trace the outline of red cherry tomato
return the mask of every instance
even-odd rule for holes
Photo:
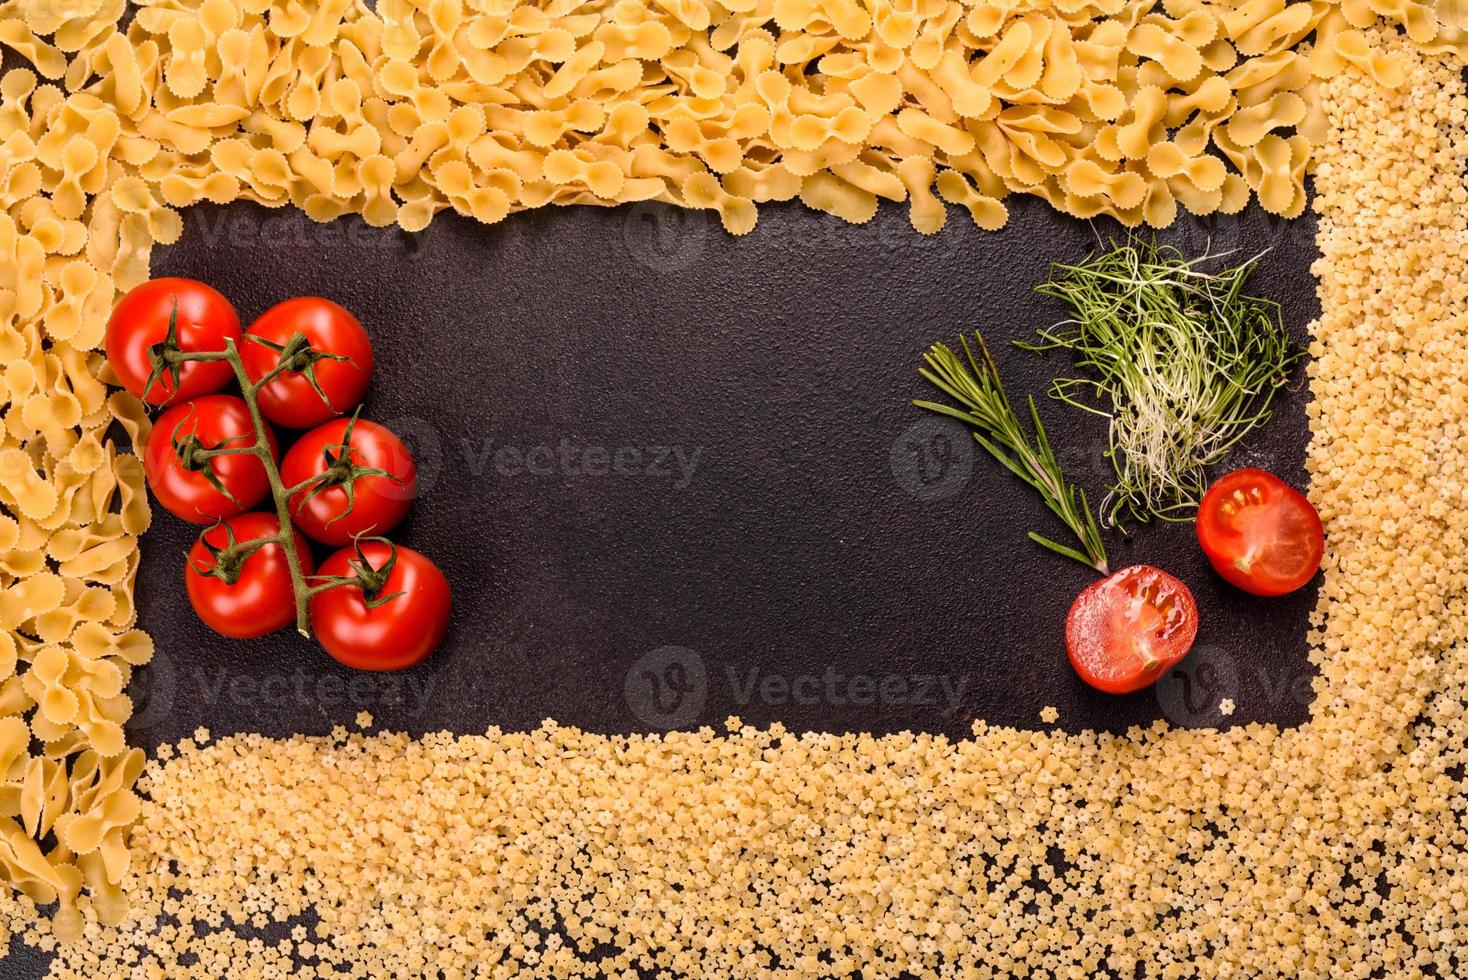
[[[169,408],[159,417],[145,446],[144,463],[146,479],[156,498],[169,512],[188,522],[210,524],[253,507],[269,494],[270,486],[264,465],[257,457],[247,454],[217,456],[202,460],[193,457],[198,450],[246,448],[257,444],[253,423],[246,403],[236,396],[215,394],[204,396]],[[274,433],[267,427],[266,434],[272,457],[278,455]]]
[[[317,593],[310,600],[311,623],[317,639],[332,657],[347,666],[362,670],[387,671],[410,667],[422,661],[442,643],[452,607],[449,583],[436,565],[420,553],[404,547],[391,545],[381,540],[363,540],[358,547],[345,548],[331,555],[320,567],[320,576],[352,576],[363,570],[380,581],[367,591],[360,584],[344,585]]]
[[[297,491],[290,500],[290,512],[299,529],[316,541],[335,546],[349,545],[358,534],[383,534],[403,521],[416,491],[416,467],[406,446],[387,428],[363,419],[340,419],[325,423],[302,436],[286,454],[280,470],[286,487],[296,487],[321,474],[330,474],[325,482]],[[364,467],[380,472],[362,474]],[[349,435],[350,452],[343,448]],[[350,505],[346,485],[352,488]]]
[[[1226,580],[1245,591],[1262,596],[1275,596],[1292,592],[1312,580],[1325,554],[1323,528],[1317,511],[1305,496],[1273,475],[1260,469],[1247,468],[1234,471],[1217,480],[1203,496],[1195,524],[1199,543],[1216,571]]]
[[[263,414],[272,421],[290,428],[307,429],[351,410],[364,396],[374,368],[372,346],[361,323],[342,306],[320,297],[300,297],[284,301],[268,310],[249,327],[241,351],[245,370],[253,382],[275,369],[284,355],[295,368],[279,375],[261,389],[257,399]],[[291,346],[297,336],[304,338],[304,347]]]
[[[147,281],[128,292],[114,308],[106,329],[105,348],[109,363],[122,386],[150,404],[160,405],[220,390],[236,378],[228,362],[188,362],[159,369],[159,358],[168,351],[197,352],[224,351],[226,339],[241,340],[241,330],[236,311],[224,296],[204,283],[184,278],[160,278]]]
[[[1194,597],[1182,582],[1154,566],[1136,565],[1121,570],[1085,588],[1073,603],[1066,622],[1066,644],[1071,665],[1085,682],[1102,691],[1119,694],[1137,691],[1152,684],[1190,651],[1198,629],[1198,613]]]
[[[262,636],[287,626],[295,620],[294,594],[285,550],[278,544],[265,545],[242,559],[228,555],[222,565],[217,551],[226,550],[231,543],[239,544],[280,533],[277,517],[261,511],[240,514],[204,531],[189,552],[185,574],[187,591],[193,608],[204,623],[224,635],[241,640]],[[298,531],[293,534],[304,574],[312,573],[314,566],[307,543]],[[213,573],[222,568],[223,577]]]

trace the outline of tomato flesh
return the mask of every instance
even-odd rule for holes
[[[177,385],[170,371],[154,379],[153,351],[166,340],[176,303],[177,311],[177,347],[186,352],[223,352],[227,340],[241,340],[240,324],[234,308],[224,296],[204,283],[184,278],[165,277],[147,281],[129,291],[114,308],[106,328],[105,347],[108,361],[119,382],[131,393],[156,406],[220,390],[236,378],[231,366],[225,361],[189,362],[179,365]]]
[[[221,486],[214,486],[202,468],[187,468],[174,442],[194,439],[204,449],[250,448],[256,444],[254,425],[247,404],[235,395],[205,395],[166,410],[154,425],[143,454],[146,479],[158,502],[173,515],[193,523],[208,524],[255,506],[270,493],[270,483],[262,460],[251,454],[221,455],[193,464],[210,470]],[[266,435],[272,457],[278,455],[274,434],[266,427]]]
[[[367,671],[391,671],[410,667],[422,661],[440,645],[446,632],[451,609],[451,592],[445,576],[425,555],[398,545],[397,558],[377,595],[392,597],[373,606],[359,585],[344,585],[317,593],[311,600],[312,629],[318,641],[332,657],[347,666]],[[351,561],[358,556],[355,546],[335,552],[321,564],[320,576],[351,576]],[[384,568],[394,546],[374,540],[360,542],[361,555],[374,570]]]
[[[185,574],[187,592],[195,612],[205,624],[223,635],[238,639],[256,638],[283,628],[295,620],[295,602],[288,562],[283,548],[277,544],[265,545],[244,559],[233,583],[205,572],[218,566],[204,543],[221,549],[229,545],[231,533],[236,544],[277,534],[281,526],[274,514],[252,512],[237,515],[204,531],[189,552]],[[300,532],[293,532],[303,574],[310,574],[315,566],[307,544]]]
[[[1312,580],[1322,561],[1324,550],[1323,528],[1317,511],[1304,495],[1265,470],[1247,468],[1231,472],[1214,483],[1205,494],[1197,513],[1196,530],[1199,543],[1215,570],[1228,582],[1250,593],[1263,596],[1278,596],[1297,590]]]
[[[304,371],[284,371],[261,389],[257,397],[261,411],[269,420],[289,428],[308,429],[349,411],[363,399],[374,369],[373,350],[366,331],[356,317],[340,305],[324,298],[307,296],[287,300],[269,309],[250,326],[240,350],[245,370],[252,381],[257,381],[279,364],[281,353],[251,337],[285,347],[297,333],[304,336],[312,352],[341,356],[344,360],[327,357],[316,358],[309,366],[321,390],[319,394]]]
[[[1190,651],[1198,629],[1197,605],[1190,591],[1180,580],[1153,566],[1139,565],[1125,568],[1087,586],[1074,601],[1065,623],[1067,652],[1073,668],[1087,684],[1102,691],[1117,694],[1130,693],[1151,685]]]

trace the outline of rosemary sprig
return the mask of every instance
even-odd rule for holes
[[[1065,546],[1031,531],[1028,538],[1055,552],[1092,567],[1103,575],[1109,573],[1104,545],[1082,489],[1066,481],[1045,432],[1032,397],[1027,399],[1034,440],[1029,439],[1004,389],[997,368],[978,330],[974,331],[981,358],[976,360],[965,338],[962,342],[966,361],[944,344],[935,344],[925,355],[921,376],[963,405],[966,410],[935,402],[916,400],[915,406],[955,418],[975,428],[974,439],[1004,467],[1037,490],[1050,510],[1075,534],[1083,550]]]
[[[1053,330],[1040,330],[1040,342],[1018,345],[1031,351],[1068,350],[1082,375],[1055,380],[1050,396],[1110,420],[1108,456],[1116,477],[1101,507],[1106,526],[1153,520],[1190,521],[1207,482],[1206,467],[1215,464],[1271,414],[1271,401],[1304,351],[1290,341],[1277,303],[1243,293],[1259,257],[1212,273],[1199,267],[1221,255],[1188,261],[1176,249],[1133,240],[1101,251],[1074,265],[1057,264],[1038,292],[1062,300],[1073,316]]]

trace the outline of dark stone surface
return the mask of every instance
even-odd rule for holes
[[[1073,676],[1062,647],[1064,613],[1090,573],[1027,542],[1024,530],[1063,534],[1031,491],[1000,470],[961,430],[909,405],[930,392],[916,370],[927,344],[983,328],[1014,398],[1037,394],[1068,365],[1009,347],[1062,315],[1057,304],[1032,295],[1051,260],[1076,260],[1114,227],[1058,217],[1035,201],[1016,201],[1004,233],[982,234],[956,209],[942,235],[924,240],[909,230],[903,208],[886,207],[870,225],[855,228],[791,205],[766,207],[754,234],[734,240],[711,219],[655,207],[543,210],[487,228],[445,213],[420,237],[366,227],[354,219],[318,227],[299,214],[243,205],[189,210],[182,242],[155,252],[154,274],[199,277],[225,291],[246,321],[293,294],[325,294],[357,312],[373,336],[380,367],[364,414],[402,432],[418,452],[424,490],[398,540],[438,560],[455,588],[456,613],[446,646],[423,666],[397,675],[354,674],[290,632],[247,643],[214,636],[194,618],[181,589],[182,556],[196,529],[161,512],[147,537],[139,588],[143,625],[159,641],[159,662],[140,676],[133,740],[147,746],[193,732],[322,733],[369,709],[382,725],[414,731],[533,727],[546,717],[605,733],[718,724],[728,715],[800,729],[967,733],[973,721],[1038,728],[1041,706],[1059,706],[1062,729],[1217,723],[1220,698],[1238,702],[1232,722],[1300,723],[1308,714],[1310,676],[1304,633],[1315,590],[1268,602],[1233,592],[1209,571],[1186,524],[1107,536],[1114,568],[1143,560],[1169,569],[1193,587],[1203,614],[1197,652],[1155,690],[1117,699],[1090,691]],[[1313,221],[1277,222],[1253,207],[1240,217],[1184,221],[1161,237],[1189,251],[1269,252],[1253,288],[1279,300],[1297,337],[1315,314]],[[1273,422],[1230,463],[1263,465],[1299,483],[1307,434],[1303,371]],[[1044,400],[1040,407],[1067,467],[1098,500],[1105,485],[1104,422]]]

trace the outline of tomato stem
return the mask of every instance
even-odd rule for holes
[[[323,472],[315,475],[293,486],[286,488],[285,492],[288,497],[293,497],[297,494],[307,490],[314,486],[322,482],[329,477],[328,473]]]
[[[354,459],[362,454],[351,446],[352,431],[358,420],[358,414],[354,413],[347,423],[341,442],[324,447],[324,470],[288,491],[292,499],[298,491],[304,490],[303,505],[325,491],[338,487],[344,492],[347,507],[327,522],[328,526],[351,513],[355,505],[355,485],[357,480],[366,477],[379,477],[403,485],[402,479],[384,468],[360,465]]]
[[[175,348],[161,352],[160,357],[165,363],[171,365],[180,365],[187,362],[211,362],[226,361],[231,359],[229,350],[193,352]],[[225,341],[232,347],[232,341]]]
[[[235,447],[231,448],[193,448],[189,450],[188,459],[183,461],[204,461],[218,457],[233,455],[258,455],[254,447]]]
[[[294,369],[292,365],[293,361],[282,358],[274,367],[263,375],[259,379],[248,386],[252,394],[256,394],[279,376]],[[296,334],[293,341],[298,337],[304,345],[305,339],[304,334]]]
[[[249,378],[237,346],[232,338],[226,339],[224,351],[186,352],[175,345],[166,345],[157,353],[159,373],[189,362],[228,362],[234,372],[255,431],[255,440],[252,446],[206,448],[201,445],[190,447],[189,458],[198,463],[218,456],[251,454],[259,459],[267,476],[281,530],[277,535],[232,543],[215,553],[216,565],[222,577],[261,547],[277,543],[285,554],[293,589],[297,631],[310,639],[309,599],[320,592],[359,582],[356,577],[322,581],[315,585],[308,584],[297,543],[295,528],[290,516],[289,503],[295,494],[321,484],[331,477],[330,473],[319,474],[293,487],[284,486],[271,446],[265,421],[258,404],[258,393],[278,376],[290,371],[310,370],[317,360],[342,358],[312,351],[304,334],[298,333],[277,349],[282,355],[275,366],[254,382]],[[352,469],[349,462],[349,473],[360,475],[373,471],[363,468]]]
[[[357,556],[348,562],[353,574],[344,576],[311,576],[320,582],[310,588],[309,595],[344,586],[356,586],[361,590],[365,604],[370,609],[383,604],[404,594],[400,592],[383,595],[383,590],[387,584],[398,559],[397,547],[386,537],[358,535],[352,542]],[[373,566],[361,547],[363,540],[381,542],[390,549],[388,559],[379,567]]]
[[[329,590],[341,587],[345,585],[354,584],[355,580],[347,577],[325,579],[317,584],[309,586],[307,590],[307,596],[308,598]]]
[[[231,527],[223,522],[215,526],[224,529],[228,542],[224,547],[213,546],[205,537],[203,544],[213,560],[212,566],[202,566],[194,563],[192,558],[187,559],[199,575],[216,577],[228,586],[237,582],[244,563],[249,557],[262,548],[274,544],[282,544],[282,535],[277,534],[248,539],[244,541],[234,541]]]
[[[313,591],[307,584],[289,510],[289,501],[294,488],[285,488],[270,446],[266,425],[258,404],[258,390],[285,369],[279,365],[255,383],[249,378],[233,338],[226,338],[224,351],[200,352],[168,351],[163,356],[170,363],[193,361],[226,361],[232,366],[241,390],[241,395],[248,408],[255,432],[254,446],[195,451],[195,458],[206,459],[216,455],[241,454],[254,454],[261,462],[269,482],[281,531],[273,541],[265,538],[230,546],[230,551],[251,544],[255,549],[269,543],[278,543],[286,557],[293,588],[297,630],[304,637],[311,637],[308,600]]]

